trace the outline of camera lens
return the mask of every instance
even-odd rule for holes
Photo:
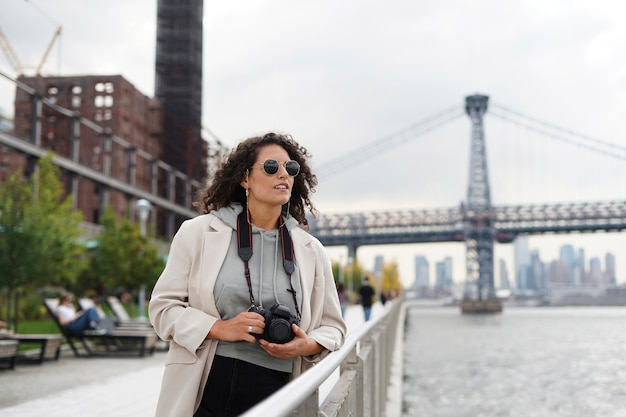
[[[293,334],[291,328],[291,326],[289,322],[283,319],[278,319],[276,318],[270,322],[268,334],[275,343],[285,343],[289,341],[293,338]]]

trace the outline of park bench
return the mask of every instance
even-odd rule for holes
[[[79,335],[69,333],[65,327],[61,325],[56,314],[56,309],[58,306],[58,299],[52,299],[48,298],[43,301],[44,306],[68,343],[74,354],[78,357],[124,355],[137,355],[141,357],[153,354],[155,350],[158,338],[153,329],[133,329],[115,328],[104,333],[95,334],[87,331]]]
[[[46,359],[53,360],[58,360],[60,355],[62,342],[63,340],[62,336],[57,334],[9,334],[8,339],[17,341],[21,344],[37,345],[37,348],[33,349],[32,351],[22,352],[18,355],[20,361],[24,360],[42,364]]]
[[[8,363],[9,369],[14,369],[17,355],[18,351],[19,342],[14,340],[0,340],[0,361]]]

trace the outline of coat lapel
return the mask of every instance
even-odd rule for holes
[[[197,295],[199,300],[206,302],[205,308],[209,313],[218,317],[220,316],[216,306],[214,297],[202,297],[202,293],[209,290],[212,295],[218,275],[226,256],[232,237],[233,230],[215,216],[211,216],[212,218],[208,225],[208,229],[204,234],[201,263],[199,274],[196,278],[198,283],[199,292]]]
[[[309,300],[312,295],[315,278],[315,264],[316,254],[314,248],[310,245],[311,239],[309,235],[305,233],[298,233],[295,228],[291,234],[294,245],[295,260],[298,266],[300,277],[300,284],[302,292],[302,300]],[[308,328],[311,322],[311,316],[309,308],[303,308],[300,327],[304,329]]]

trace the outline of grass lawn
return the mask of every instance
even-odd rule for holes
[[[23,320],[19,321],[18,325],[18,329],[19,333],[30,334],[36,334],[40,333],[45,334],[61,334],[57,326],[52,319],[48,320]]]
[[[18,324],[18,332],[21,334],[60,334],[59,330],[54,321],[50,320],[20,320]],[[33,344],[21,342],[19,346],[19,351],[25,351],[36,348],[40,348],[40,344]]]

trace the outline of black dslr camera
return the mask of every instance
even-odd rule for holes
[[[281,304],[275,304],[268,310],[264,310],[263,308],[256,306],[252,306],[248,311],[257,313],[264,317],[265,323],[264,333],[260,334],[252,334],[258,339],[264,339],[272,343],[283,344],[292,340],[295,335],[292,329],[292,323],[298,325],[299,321],[297,317],[291,315],[290,309],[286,306]]]

